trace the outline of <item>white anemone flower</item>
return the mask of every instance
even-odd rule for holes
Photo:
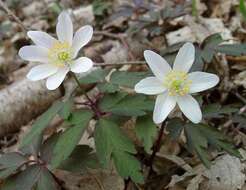
[[[192,43],[185,43],[181,48],[178,53],[175,60],[173,66],[173,70],[170,66],[166,61],[166,60],[156,53],[152,51],[148,50],[144,51],[144,56],[147,63],[155,76],[145,78],[136,84],[135,89],[136,93],[141,93],[149,95],[157,95],[157,97],[154,108],[153,119],[156,124],[162,123],[167,117],[170,112],[174,109],[177,103],[183,113],[188,119],[194,123],[199,123],[202,118],[202,113],[200,107],[198,103],[190,94],[199,92],[213,87],[218,84],[219,80],[218,76],[214,74],[203,72],[194,72],[188,73],[195,59],[195,49]]]
[[[88,72],[92,68],[93,64],[92,60],[86,57],[80,57],[76,59],[78,53],[80,49],[84,46],[91,40],[93,33],[93,28],[88,25],[82,27],[76,31],[73,36],[73,25],[70,17],[67,12],[63,11],[58,18],[58,22],[56,26],[56,31],[58,38],[58,40],[46,33],[41,31],[28,31],[27,36],[36,44],[22,47],[19,51],[19,56],[23,59],[29,61],[43,63],[40,65],[36,66],[31,69],[27,75],[27,78],[33,81],[43,80],[47,78],[46,85],[49,90],[53,90],[59,87],[65,78],[66,74],[70,71],[75,73],[79,73]]]

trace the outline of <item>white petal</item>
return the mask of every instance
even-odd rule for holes
[[[180,71],[188,72],[192,65],[195,59],[195,48],[193,44],[191,43],[185,43],[180,49],[178,53],[174,62],[173,69],[173,70]]]
[[[154,95],[159,94],[165,91],[166,89],[162,83],[161,84],[160,80],[155,77],[149,77],[145,78],[138,82],[135,86],[135,90],[137,93],[141,93],[149,95]]]
[[[89,71],[92,68],[93,64],[92,60],[86,57],[81,57],[77,59],[71,64],[71,68],[70,66],[72,72],[76,73],[80,73]]]
[[[31,31],[27,32],[28,37],[31,38],[31,39],[36,45],[44,47],[49,49],[50,48],[51,48],[53,44],[57,42],[57,40],[53,37],[46,33],[41,31]]]
[[[72,21],[69,15],[66,11],[62,11],[64,12],[61,12],[58,18],[58,22],[56,26],[56,31],[59,41],[63,42],[67,42],[71,45],[72,44],[73,32],[73,26]]]
[[[49,90],[54,90],[59,87],[65,78],[66,74],[69,72],[69,68],[65,67],[63,67],[59,69],[57,73],[49,77],[46,82],[46,85]]]
[[[192,81],[190,88],[190,93],[194,93],[206,90],[207,89],[211,88],[217,85],[219,81],[219,77],[217,75],[209,73],[203,72],[193,72],[188,74],[188,79]]]
[[[76,32],[73,39],[72,46],[72,47],[74,51],[74,57],[76,57],[78,52],[79,52],[80,49],[84,46],[91,40],[93,33],[93,28],[89,25],[87,25],[82,27],[77,31]]]
[[[201,121],[202,117],[202,115],[200,107],[198,103],[192,96],[188,94],[189,95],[181,96],[177,97],[177,102],[180,108],[183,113],[188,119],[194,123],[199,123]]]
[[[159,124],[165,120],[170,112],[173,110],[176,104],[176,100],[172,97],[168,95],[168,92],[158,95],[155,104],[153,116],[153,119],[156,124]]]
[[[28,46],[26,46],[22,47],[19,51],[19,56],[23,59],[29,61],[39,62],[43,63],[47,63],[49,62],[48,55],[48,49],[43,47],[32,45]]]
[[[32,68],[27,75],[27,78],[33,81],[35,81],[39,80],[44,79],[56,73],[58,69],[55,65],[49,64],[41,64],[43,65],[39,65]]]
[[[156,53],[152,51],[148,50],[145,50],[144,52],[144,56],[147,63],[156,77],[161,81],[163,81],[165,77],[166,74],[171,71],[171,67],[170,66],[166,61],[166,60]]]

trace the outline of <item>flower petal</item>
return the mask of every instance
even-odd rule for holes
[[[41,46],[49,49],[50,48],[51,48],[53,44],[57,42],[57,40],[53,37],[46,33],[41,31],[28,31],[27,34],[30,39],[31,37],[31,39],[37,46]]]
[[[179,106],[179,107],[183,113],[188,119],[194,123],[199,123],[201,121],[202,117],[202,115],[200,107],[198,103],[192,96],[188,94],[189,95],[181,96],[177,97],[177,102]]]
[[[59,69],[57,73],[49,77],[46,82],[46,87],[50,90],[54,90],[59,87],[65,78],[66,74],[69,72],[69,68],[65,67],[63,67]]]
[[[54,66],[56,65],[48,64],[41,64],[43,65],[39,65],[32,68],[27,75],[27,78],[33,81],[35,81],[39,80],[44,79],[54,74],[58,71],[58,67]]]
[[[78,52],[79,52],[79,50],[91,40],[93,33],[93,28],[89,25],[87,25],[82,27],[77,31],[76,32],[73,39],[72,46],[72,47],[74,51],[74,57],[76,57]]]
[[[63,42],[67,42],[71,45],[72,44],[73,34],[73,26],[72,21],[69,15],[66,11],[62,11],[64,12],[61,12],[58,18],[58,22],[56,26],[56,31],[59,41]]]
[[[49,62],[48,55],[48,49],[43,47],[32,45],[28,46],[25,46],[20,49],[18,54],[23,60],[32,61],[36,62],[47,63]]]
[[[152,51],[148,50],[145,50],[144,52],[144,56],[147,63],[156,77],[161,81],[163,81],[165,77],[166,74],[171,71],[171,67],[170,66],[166,61],[166,60],[156,53]]]
[[[176,101],[174,97],[168,95],[168,92],[158,95],[155,104],[153,116],[153,119],[156,124],[159,124],[165,120],[170,112],[173,110],[176,104]]]
[[[137,93],[141,93],[149,95],[154,95],[159,94],[165,91],[166,89],[162,83],[161,84],[160,80],[155,77],[149,77],[145,78],[138,82],[135,86],[135,90]]]
[[[191,43],[185,43],[180,49],[178,53],[174,62],[173,69],[174,70],[179,71],[188,72],[192,65],[195,59],[195,48],[193,44]]]
[[[192,93],[200,92],[213,87],[217,85],[219,81],[219,77],[217,75],[209,73],[203,72],[193,72],[188,74],[188,80],[190,80],[192,81],[189,92]]]
[[[89,71],[92,68],[93,64],[92,60],[86,57],[81,57],[77,59],[72,63],[70,68],[72,72],[76,73],[80,73]]]

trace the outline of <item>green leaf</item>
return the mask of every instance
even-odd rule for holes
[[[239,7],[241,13],[244,19],[246,20],[246,8],[244,0],[240,0]]]
[[[240,158],[241,156],[238,150],[234,148],[236,147],[235,146],[228,142],[226,138],[222,133],[218,131],[214,128],[210,127],[206,125],[200,124],[199,127],[200,132],[206,137],[209,144],[213,146],[217,149],[220,150],[224,150],[230,154]]]
[[[127,97],[127,93],[122,92],[118,92],[118,93],[111,94],[107,94],[100,100],[99,105],[100,109],[105,111],[110,109],[116,105],[117,105],[118,101],[119,103],[121,99],[122,100],[126,95]]]
[[[13,153],[9,153],[3,154],[0,158],[0,179],[6,178],[7,177],[11,175],[21,166],[26,162],[28,161],[27,158],[20,154],[15,152],[11,152]]]
[[[232,105],[222,106],[220,104],[216,103],[215,104],[211,104],[203,106],[203,117],[206,118],[220,118],[224,117],[225,114],[231,114],[237,111],[238,111],[238,107],[237,109],[236,107]]]
[[[169,131],[169,137],[170,135],[173,140],[177,140],[179,137],[184,127],[184,124],[182,120],[177,118],[175,118],[168,122],[167,127],[166,126],[168,133]]]
[[[64,103],[63,107],[59,112],[58,114],[61,115],[59,116],[66,120],[67,119],[68,119],[71,114],[72,109],[73,105],[73,101],[74,100],[70,99],[68,100]]]
[[[222,42],[223,42],[223,40],[220,34],[218,33],[211,35],[206,38],[203,42],[201,46],[202,46],[202,50],[201,54],[203,58],[205,61],[205,62],[209,63],[211,62],[213,57],[216,52],[215,49],[218,45],[219,44]]]
[[[107,93],[114,93],[118,91],[119,89],[117,85],[110,83],[99,83],[97,86],[100,92]]]
[[[94,169],[99,167],[99,164],[95,153],[93,153],[93,149],[91,148],[87,145],[77,145],[76,147],[71,154],[66,160],[62,162],[59,168],[59,169],[66,170],[72,172],[82,173],[86,172],[87,168],[91,168]]]
[[[204,151],[207,149],[208,145],[210,145],[220,151],[224,150],[230,154],[235,156],[241,158],[241,156],[237,149],[227,140],[225,136],[220,133],[220,132],[213,128],[203,124],[192,124],[190,123],[185,125],[185,133],[187,138],[188,148],[193,151],[195,151],[206,167],[210,167],[210,162],[208,158],[208,154]]]
[[[130,177],[137,182],[141,183],[144,180],[140,171],[141,169],[140,164],[136,158],[131,155],[136,153],[134,145],[127,136],[124,135],[116,124],[111,121],[104,119],[100,119],[96,127],[95,134],[95,142],[97,154],[103,167],[107,167],[109,163],[111,156],[115,164],[118,172],[121,176],[125,178]]]
[[[144,116],[142,117],[138,117],[136,123],[136,127],[135,129],[137,137],[143,142],[144,148],[147,153],[149,153],[151,152],[151,148],[153,145],[154,140],[157,135],[157,131],[158,131],[156,126],[153,122],[152,117],[148,116]]]
[[[37,189],[35,190],[56,190],[59,188],[57,188],[58,186],[53,177],[51,173],[46,168],[42,167],[41,170],[39,179],[37,183]]]
[[[121,86],[123,86],[133,88],[136,84],[138,82],[142,79],[148,76],[149,74],[146,72],[136,72],[120,71],[116,71],[112,73],[110,80],[111,83],[114,84]]]
[[[116,95],[108,96],[104,97],[100,105],[101,110],[107,112],[111,112],[117,115],[126,116],[141,116],[146,114],[146,111],[152,111],[154,106],[154,101],[150,99],[147,99],[147,97],[143,95],[127,95],[129,96],[118,94],[114,94]],[[109,100],[111,99],[108,97],[112,97],[113,99]],[[106,102],[107,99],[108,105]]]
[[[68,158],[69,156],[72,152],[81,138],[82,135],[88,123],[92,117],[92,113],[88,111],[83,111],[85,112],[80,112],[79,116],[78,114],[79,119],[79,123],[76,123],[76,125],[67,129],[66,131],[61,134],[54,148],[54,149],[51,161],[51,168],[53,169],[59,166],[61,162]],[[78,121],[78,119],[75,120]]]
[[[198,156],[206,167],[209,168],[211,165],[210,161],[207,154],[205,150],[207,149],[208,145],[207,139],[200,133],[199,129],[200,128],[196,126],[198,125],[190,124],[186,124],[184,130],[185,128],[185,134],[187,138],[187,141],[188,149],[193,152],[194,151]]]
[[[98,69],[97,69],[91,72],[87,75],[86,76],[79,79],[80,83],[82,84],[86,84],[97,83],[105,81],[105,78],[108,74],[110,70],[104,69],[100,69],[102,68]]]
[[[41,169],[40,166],[36,165],[32,165],[30,166],[22,172],[14,176],[7,179],[0,188],[2,190],[32,190],[33,187],[39,178]]]
[[[44,129],[48,126],[49,123],[56,115],[62,108],[64,104],[64,102],[56,102],[44,113],[36,120],[31,129],[29,133],[24,137],[22,142],[21,143],[20,147],[23,147],[27,145],[32,143],[35,138],[41,133],[42,133]]]
[[[246,55],[246,44],[222,44],[224,45],[220,45],[215,48],[216,51],[222,53],[227,54],[225,55],[236,56],[241,56]]]
[[[57,133],[56,133],[51,136],[45,140],[41,147],[40,154],[41,160],[45,161],[46,163],[50,163],[50,162],[52,158],[54,148],[61,134],[61,132]]]

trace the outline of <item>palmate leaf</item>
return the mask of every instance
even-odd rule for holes
[[[100,69],[102,68],[94,70],[87,75],[83,77],[82,76],[79,80],[81,84],[88,84],[95,83],[104,82],[105,80],[105,78],[108,74],[110,70],[104,69]]]
[[[97,159],[96,154],[94,153],[92,148],[91,148],[87,145],[77,145],[76,147],[68,158],[64,161],[63,161],[59,167],[59,169],[70,171],[70,172],[83,173],[87,171],[87,168],[93,168],[91,169],[99,168],[99,163]]]
[[[26,162],[28,161],[26,157],[16,152],[11,152],[13,153],[7,153],[1,156],[0,159],[0,179],[6,178],[7,177],[11,175],[22,165]]]
[[[110,79],[110,83],[121,86],[132,88],[142,79],[150,75],[150,73],[146,72],[136,72],[120,71],[117,71],[113,72]]]
[[[5,181],[1,187],[0,185],[0,189],[3,190],[32,190],[33,187],[39,178],[41,170],[41,166],[37,165],[31,165],[22,172],[11,177],[6,180]]]
[[[143,177],[140,171],[141,169],[139,161],[133,156],[136,152],[134,145],[127,136],[124,135],[116,124],[109,120],[105,119],[100,119],[96,127],[95,134],[95,142],[97,154],[100,161],[103,167],[108,167],[111,157],[115,164],[117,170],[120,175],[125,178],[129,177],[133,180],[138,183],[143,183]]]
[[[57,167],[61,164],[62,161],[69,157],[69,156],[72,152],[81,138],[84,131],[93,115],[90,111],[82,110],[84,111],[80,111],[77,115],[78,118],[72,117],[73,119],[73,126],[69,128],[59,136],[54,148],[52,157],[51,162],[51,168],[53,169]]]
[[[58,186],[52,175],[46,168],[42,167],[41,168],[40,175],[38,180],[37,182],[37,186],[36,190],[57,190],[58,188]]]
[[[186,124],[184,128],[186,137],[187,137],[187,142],[189,150],[196,152],[199,157],[206,167],[210,167],[211,164],[209,160],[208,155],[205,150],[210,145],[218,150],[223,150],[234,156],[239,157],[241,157],[239,152],[238,151],[220,132],[213,128],[203,124],[194,124],[188,123],[190,124]]]
[[[152,116],[145,116],[141,117],[138,117],[136,123],[136,127],[135,129],[137,137],[143,142],[144,148],[147,153],[149,153],[151,152],[151,148],[153,145],[154,140],[157,135],[157,126],[153,123]]]
[[[168,123],[166,128],[169,133],[169,135],[173,140],[177,140],[179,137],[184,127],[184,123],[181,119],[175,118],[170,121]]]
[[[116,115],[127,116],[140,116],[145,115],[147,111],[152,111],[154,106],[154,101],[150,99],[149,100],[146,96],[140,95],[128,95],[125,93],[114,93],[116,94],[105,95],[105,97],[103,98],[99,104],[100,109],[105,112],[110,112]]]
[[[29,133],[24,137],[22,142],[21,143],[20,147],[23,147],[27,145],[32,143],[35,138],[42,133],[44,129],[48,126],[49,123],[63,107],[64,103],[64,102],[60,101],[62,102],[57,102],[53,104],[50,108],[37,119],[33,125]]]

